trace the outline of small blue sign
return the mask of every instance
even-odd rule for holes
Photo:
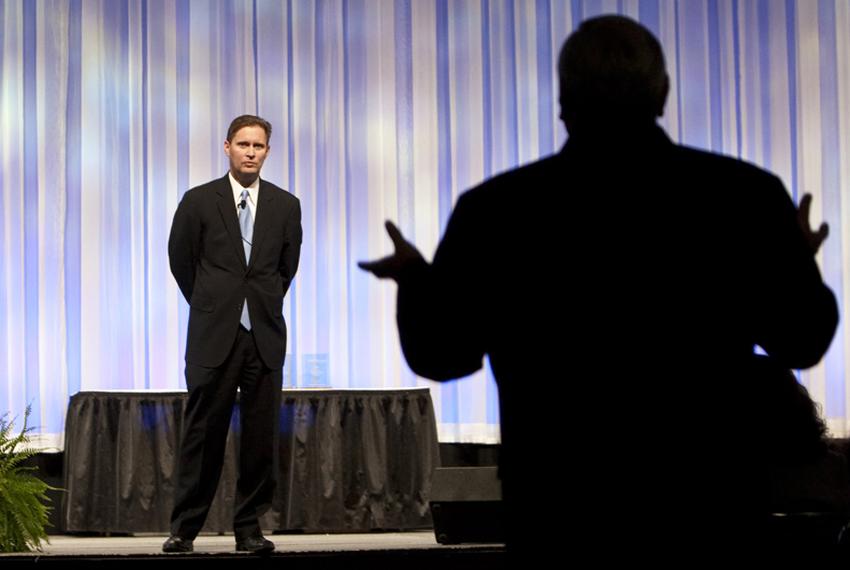
[[[329,376],[329,356],[326,352],[322,354],[305,354],[302,358],[302,385],[307,388],[330,387]]]

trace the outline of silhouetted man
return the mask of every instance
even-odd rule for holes
[[[286,350],[286,327],[282,314],[282,303],[298,268],[302,235],[299,199],[258,176],[270,149],[271,124],[258,116],[244,115],[232,120],[223,146],[231,167],[224,177],[186,191],[176,211],[169,240],[169,259],[172,273],[190,307],[185,369],[188,395],[184,416],[171,534],[163,546],[164,552],[187,552],[193,550],[193,541],[204,524],[218,484],[237,387],[240,393],[240,454],[233,522],[237,551],[266,552],[274,549],[273,543],[263,537],[258,519],[271,505],[275,484],[275,437],[278,427],[283,364]]]
[[[655,123],[663,111],[669,87],[661,46],[648,30],[625,17],[609,16],[586,20],[564,45],[559,60],[561,117],[570,136],[560,153],[491,179],[460,196],[431,264],[388,223],[396,254],[361,266],[379,276],[399,282],[397,316],[404,356],[415,373],[437,380],[455,379],[478,370],[487,354],[499,387],[502,446],[500,468],[509,521],[509,547],[515,554],[550,548],[598,548],[598,555],[631,554],[626,545],[662,550],[686,542],[722,545],[755,536],[765,515],[764,463],[759,448],[759,398],[745,372],[757,343],[784,367],[803,368],[817,364],[829,345],[838,319],[834,297],[823,283],[811,252],[826,234],[801,230],[794,206],[778,178],[742,161],[675,145]]]

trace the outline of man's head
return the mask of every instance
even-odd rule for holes
[[[669,81],[660,44],[648,30],[631,19],[614,15],[598,17],[584,21],[565,43],[560,53],[558,66],[560,85],[561,118],[570,132],[587,127],[607,125],[651,123],[662,114],[669,89]]]
[[[259,117],[251,115],[242,115],[233,120],[230,125],[224,145],[225,154],[229,157],[231,174],[244,186],[250,185],[258,176],[269,150],[269,141],[272,129],[271,124],[267,121]]]

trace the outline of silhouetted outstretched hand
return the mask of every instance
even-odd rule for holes
[[[400,276],[409,268],[417,263],[424,262],[424,258],[414,245],[407,241],[396,226],[391,221],[386,221],[385,226],[396,251],[391,255],[374,261],[364,262],[358,262],[358,266],[362,269],[370,272],[380,279],[388,278],[398,281]]]
[[[803,195],[799,203],[797,211],[799,225],[810,248],[815,255],[828,235],[829,231],[828,225],[824,222],[820,226],[816,232],[812,230],[809,220],[810,208],[811,207],[812,195],[807,193]]]

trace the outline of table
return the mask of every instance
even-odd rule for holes
[[[280,416],[278,482],[272,508],[261,520],[262,528],[273,531],[336,532],[430,528],[432,521],[428,506],[433,470],[439,466],[439,451],[433,405],[427,388],[390,390],[283,390]],[[186,392],[81,392],[71,398],[67,415],[62,512],[67,532],[137,533],[146,532],[168,533],[172,505],[178,445]],[[202,532],[232,532],[232,507],[235,490],[238,438],[231,437],[238,426],[238,401],[227,442],[225,462],[216,497]]]

